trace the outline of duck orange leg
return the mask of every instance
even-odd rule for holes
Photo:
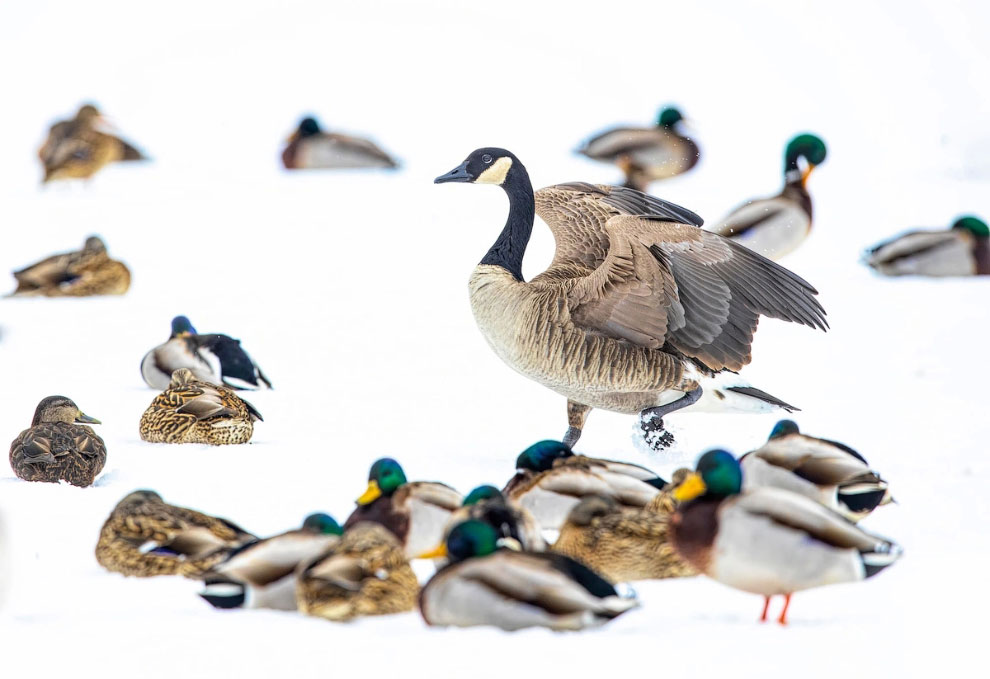
[[[759,620],[761,622],[767,622],[768,611],[770,603],[770,597],[765,595],[765,603],[763,609],[762,614]]]
[[[792,594],[788,593],[783,596],[785,596],[785,603],[782,611],[778,619],[778,623],[782,625],[787,625],[787,620],[786,618]]]

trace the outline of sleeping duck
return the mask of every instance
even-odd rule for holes
[[[106,295],[118,295],[126,293],[130,284],[130,272],[126,265],[109,257],[104,243],[97,235],[86,239],[83,249],[54,255],[13,273],[18,285],[9,296],[15,297],[34,296],[57,297],[76,297]]]
[[[949,230],[917,230],[906,233],[884,242],[869,250],[866,257],[867,264],[880,274],[890,276],[913,275],[937,277],[956,276],[990,275],[990,229],[986,223],[972,215],[957,219]]]
[[[198,380],[240,389],[253,389],[272,388],[272,384],[241,346],[240,341],[223,334],[199,334],[186,316],[178,316],[172,319],[170,339],[149,351],[141,361],[141,374],[148,385],[156,389],[166,389],[175,370],[182,368],[188,368]]]
[[[522,548],[528,551],[543,551],[548,547],[541,533],[541,527],[531,512],[514,501],[507,499],[498,488],[490,485],[483,485],[475,488],[465,496],[462,506],[452,513],[445,531],[444,540],[453,527],[469,519],[480,520],[492,526],[501,539],[511,539],[519,543]]]
[[[110,162],[144,160],[145,156],[132,145],[107,131],[105,122],[94,104],[84,104],[73,119],[56,122],[50,129],[48,137],[38,152],[44,171],[43,183],[57,179],[89,178]]]
[[[72,400],[63,396],[49,396],[41,401],[36,408],[30,428],[21,432],[10,446],[10,464],[17,477],[27,481],[59,482],[63,480],[80,487],[90,486],[104,467],[106,460],[106,447],[104,441],[87,424],[100,424],[99,420],[84,414]]]
[[[342,134],[325,132],[314,118],[306,117],[301,120],[296,131],[291,135],[282,154],[283,163],[286,169],[312,169],[393,168],[398,167],[396,161],[374,143],[366,139]]]

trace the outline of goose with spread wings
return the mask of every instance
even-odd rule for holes
[[[826,330],[825,311],[815,297],[817,291],[799,276],[738,244],[701,229],[702,219],[691,211],[631,189],[581,183],[560,184],[534,191],[525,167],[511,152],[498,148],[480,148],[455,169],[437,178],[435,183],[462,182],[499,185],[506,191],[510,204],[508,219],[501,233],[472,274],[469,285],[471,306],[482,333],[497,355],[517,371],[567,397],[568,427],[564,440],[570,447],[578,440],[590,409],[598,408],[625,413],[639,413],[645,439],[655,450],[673,443],[661,420],[666,414],[693,405],[743,411],[794,410],[792,406],[739,380],[735,373],[751,360],[751,343],[761,314]],[[551,267],[526,283],[520,267],[537,213],[548,224],[557,243]]]

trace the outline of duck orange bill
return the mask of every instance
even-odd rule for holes
[[[432,550],[421,554],[416,558],[426,559],[430,559],[446,557],[448,556],[447,548],[445,543],[442,543]]]
[[[816,166],[810,163],[807,168],[802,172],[801,181],[802,188],[806,183],[808,178]]]
[[[696,473],[690,473],[679,486],[674,489],[673,496],[678,502],[684,502],[695,498],[703,494],[706,490],[706,486],[700,475]]]
[[[379,498],[382,494],[382,493],[376,480],[369,481],[366,491],[356,500],[358,505],[367,505]]]

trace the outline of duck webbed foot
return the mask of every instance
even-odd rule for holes
[[[694,404],[703,395],[702,387],[697,387],[691,391],[685,392],[683,396],[668,404],[648,408],[640,412],[640,426],[643,432],[644,439],[649,447],[655,451],[670,447],[674,441],[674,437],[670,432],[665,430],[662,418],[666,415]]]

